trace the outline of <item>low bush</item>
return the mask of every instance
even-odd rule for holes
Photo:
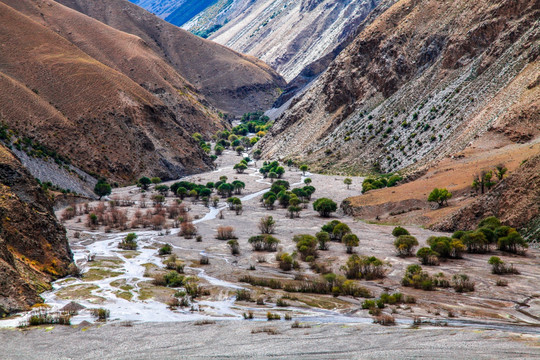
[[[136,241],[137,235],[134,233],[130,233],[119,243],[118,247],[121,249],[126,250],[136,250],[138,246]]]
[[[220,240],[226,240],[237,239],[237,238],[234,232],[234,228],[231,226],[220,226],[219,228],[218,226],[216,238]]]

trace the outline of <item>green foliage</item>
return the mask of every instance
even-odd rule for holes
[[[418,250],[416,255],[420,260],[423,266],[424,265],[438,265],[439,262],[438,259],[439,254],[428,247],[423,247]]]
[[[329,217],[331,213],[336,211],[337,209],[337,204],[333,201],[331,199],[325,198],[318,198],[313,204],[313,209],[319,213],[321,217]]]
[[[151,182],[150,178],[144,176],[139,179],[138,183],[141,187],[142,189],[147,190]]]
[[[342,267],[345,272],[348,279],[361,279],[372,280],[382,278],[386,275],[385,274],[384,263],[380,260],[375,257],[360,256],[353,254],[348,258],[346,265]]]
[[[411,256],[415,247],[418,246],[418,242],[416,238],[414,236],[408,235],[402,235],[398,236],[394,243],[394,245],[398,253],[398,255],[403,256]]]
[[[398,174],[385,174],[375,178],[367,178],[363,181],[362,186],[362,193],[365,193],[371,190],[394,186],[400,181],[404,179]]]
[[[328,250],[328,243],[329,243],[331,239],[329,233],[325,231],[321,231],[316,234],[316,237],[318,241],[319,245],[319,250]]]
[[[244,173],[244,171],[249,167],[245,164],[243,163],[239,163],[235,165],[234,165],[233,169],[237,171],[236,172],[240,174]]]
[[[159,250],[159,255],[164,255],[171,254],[172,252],[172,246],[169,244],[164,244]]]
[[[300,254],[301,258],[305,261],[310,256],[314,258],[317,257],[317,252],[318,242],[317,238],[311,235],[305,234],[295,235],[292,240],[296,243],[297,250]]]
[[[431,191],[428,197],[428,202],[435,202],[437,203],[439,207],[441,207],[445,205],[447,206],[448,204],[448,200],[452,197],[452,193],[451,193],[445,188],[440,189],[436,188]]]
[[[118,247],[124,250],[136,250],[138,246],[136,241],[137,235],[134,233],[130,233],[119,243]]]
[[[348,255],[353,253],[353,247],[357,247],[359,244],[359,238],[354,234],[348,233],[342,237],[342,242],[346,247]]]
[[[253,236],[249,238],[248,243],[252,245],[254,251],[266,251],[273,252],[277,250],[277,246],[280,241],[276,238],[268,234]]]
[[[112,188],[110,184],[105,181],[107,180],[102,179],[101,178],[95,186],[94,189],[95,194],[99,196],[99,200],[100,199],[104,196],[111,194],[112,190]]]
[[[443,237],[437,237],[433,236],[428,238],[427,242],[430,247],[435,252],[442,258],[461,258],[462,254],[465,250],[465,246],[461,240],[442,236]]]
[[[340,222],[333,227],[332,234],[332,239],[336,241],[342,241],[343,237],[347,234],[351,234],[351,230],[348,225],[345,224]]]
[[[398,237],[402,235],[410,235],[410,233],[405,228],[398,226],[393,229],[392,234],[393,236]]]

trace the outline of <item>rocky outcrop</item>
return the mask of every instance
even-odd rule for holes
[[[65,230],[56,220],[51,204],[35,181],[27,171],[4,146],[0,146],[0,316],[18,311],[26,310],[32,305],[41,301],[39,293],[50,288],[49,282],[54,279],[67,274],[69,265],[72,261],[72,255],[68,245]]]
[[[293,101],[289,109],[278,119],[270,134],[259,144],[266,157],[290,158],[311,163],[314,169],[341,172],[391,172],[408,168],[420,168],[463,149],[476,137],[495,126],[508,129],[512,119],[522,118],[524,124],[539,124],[539,87],[534,85],[540,66],[537,47],[540,31],[538,24],[540,9],[537,1],[523,0],[511,2],[499,0],[442,2],[433,0],[403,0],[397,2],[363,29],[355,39],[301,97]],[[531,138],[521,127],[515,137]]]
[[[462,208],[455,213],[436,224],[432,228],[443,231],[468,230],[475,229],[479,222],[487,216],[496,216],[506,225],[519,229],[523,228],[540,217],[540,154],[524,162],[516,171],[515,171],[498,183],[495,187],[485,194],[478,197],[470,204]]]

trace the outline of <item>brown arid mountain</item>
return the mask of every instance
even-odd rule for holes
[[[441,171],[459,170],[460,166],[450,163],[463,151],[471,159],[484,156],[493,157],[483,165],[489,167],[509,160],[501,148],[519,149],[512,161],[515,181],[508,179],[506,193],[522,191],[515,187],[526,180],[526,172],[516,170],[520,162],[538,153],[537,143],[540,133],[540,25],[540,2],[531,0],[509,2],[500,0],[466,1],[403,0],[397,2],[362,29],[356,38],[302,96],[294,100],[291,106],[276,122],[270,133],[259,145],[267,158],[288,158],[307,163],[316,171],[343,173],[391,173],[399,171],[408,177],[409,183],[395,188],[378,190],[351,199],[356,214],[393,218],[390,213],[411,212],[412,223],[433,224],[449,215],[457,209],[444,208],[430,217],[419,218],[413,209],[427,205],[427,194],[435,187],[455,187],[455,178],[441,175]],[[458,193],[469,191],[474,174],[482,169],[477,166],[464,165]],[[498,213],[512,223],[511,219],[532,213],[518,209],[510,214]],[[438,173],[440,182],[433,181]]]
[[[38,294],[50,288],[50,280],[66,275],[72,260],[72,255],[68,245],[65,228],[57,222],[50,202],[35,180],[13,155],[4,146],[0,146],[0,306],[0,317],[9,313],[28,309],[34,304],[42,301]]]
[[[139,38],[119,31],[53,1],[4,0],[0,2],[2,27],[0,33],[2,48],[0,55],[0,102],[2,123],[10,129],[47,147],[72,160],[73,164],[89,173],[99,174],[121,182],[130,180],[142,174],[154,174],[168,179],[210,168],[210,161],[190,136],[194,131],[209,134],[224,126],[223,122],[193,87]]]
[[[249,55],[244,55],[216,43],[198,37],[163,20],[126,0],[57,0],[57,2],[76,10],[119,30],[139,37],[151,49],[162,58],[184,78],[214,106],[225,112],[238,115],[257,110],[265,110],[270,107],[286,84],[283,78],[263,62]]]
[[[538,72],[539,5],[537,1],[518,1],[511,4],[505,1],[424,1],[398,1],[362,31],[351,45],[344,50],[315,84],[278,119],[270,135],[260,145],[268,157],[281,156],[319,164],[318,170],[332,169],[347,172],[379,171],[390,172],[432,161],[461,150],[473,139],[491,127],[505,123],[527,131],[524,138],[530,138],[538,129]]]

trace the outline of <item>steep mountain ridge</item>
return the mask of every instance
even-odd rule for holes
[[[31,305],[42,301],[38,294],[50,287],[49,282],[53,279],[67,274],[69,265],[73,260],[66,236],[64,227],[60,225],[56,219],[51,205],[41,189],[31,175],[5,147],[0,144],[0,317],[9,313],[28,309]]]
[[[268,109],[286,84],[284,80],[265,63],[251,56],[243,55],[216,43],[200,38],[165,21],[126,0],[96,0],[91,2],[80,0],[56,0],[60,3],[121,31],[138,36],[149,47],[161,57],[183,77],[214,106],[233,115],[241,115],[248,111]]]
[[[289,110],[277,120],[269,136],[265,137],[260,145],[267,157],[293,158],[313,164],[315,169],[349,172],[394,171],[408,167],[419,168],[464,148],[477,136],[492,128],[511,133],[514,138],[531,139],[540,133],[539,97],[538,75],[540,71],[538,41],[540,34],[538,23],[540,10],[538,1],[526,0],[509,3],[505,1],[457,1],[403,0],[397,2],[364,29],[350,46],[339,55],[330,67],[300,99],[295,100]]]
[[[75,165],[87,172],[103,175],[119,181],[126,181],[144,173],[156,174],[168,178],[209,168],[210,161],[190,136],[193,131],[209,132],[223,126],[216,113],[202,104],[191,86],[162,61],[137,38],[117,31],[52,1],[5,1],[0,2],[2,25],[0,36],[4,51],[0,55],[0,69],[2,121],[7,127],[71,159]],[[93,58],[88,53],[103,54],[103,61],[110,62],[118,56],[119,64],[126,59],[134,59],[134,63],[148,71],[141,85],[132,80],[143,80],[141,71],[130,71],[129,65],[118,65],[116,70]],[[61,36],[62,32],[74,37],[81,47]],[[103,44],[117,43],[114,48],[103,48]],[[119,71],[129,72],[133,79]],[[83,37],[86,30],[90,36]]]

